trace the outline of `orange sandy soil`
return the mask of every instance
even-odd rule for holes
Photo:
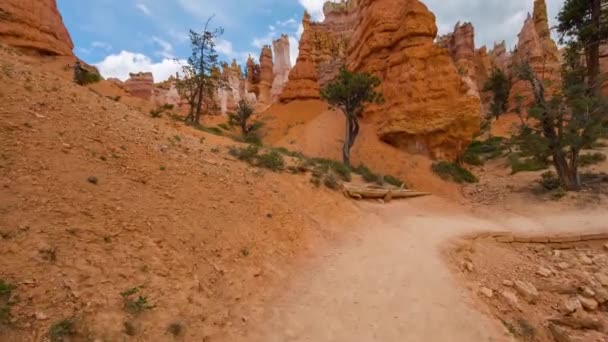
[[[341,194],[311,187],[307,177],[273,173],[250,167],[227,156],[227,147],[237,144],[230,140],[201,133],[165,118],[155,119],[107,96],[122,95],[104,81],[89,88],[73,85],[64,60],[38,62],[2,47],[0,54],[0,256],[0,278],[16,286],[13,292],[10,323],[0,326],[0,341],[45,341],[50,325],[69,317],[76,322],[78,334],[73,340],[117,341],[125,339],[125,322],[134,329],[138,340],[154,341],[175,340],[166,328],[176,322],[183,328],[178,337],[183,341],[220,340],[232,329],[239,330],[248,323],[244,308],[251,302],[262,303],[272,294],[273,285],[285,277],[288,265],[322,241],[330,240],[359,215],[356,203],[342,200]],[[137,315],[125,312],[120,292],[137,286],[155,308]],[[87,181],[94,176],[98,184]]]
[[[264,141],[269,144],[282,147],[301,152],[306,155],[323,157],[337,160],[341,160],[341,152],[345,127],[343,114],[329,110],[327,104],[321,101],[313,100],[295,101],[288,104],[275,104],[259,116],[265,123],[265,134]],[[362,120],[360,134],[352,150],[352,165],[363,163],[371,169],[381,174],[392,175],[404,180],[410,188],[429,192],[453,199],[460,199],[460,193],[457,185],[443,181],[430,173],[432,163],[428,158],[418,155],[413,155],[393,147],[379,140],[372,125]]]

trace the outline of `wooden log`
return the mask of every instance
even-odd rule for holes
[[[391,199],[408,198],[424,196],[430,195],[430,193],[424,192],[420,192],[406,189],[402,189],[394,187],[390,188],[385,188],[374,186],[360,186],[348,184],[344,184],[344,188],[347,195],[353,198],[382,199]]]

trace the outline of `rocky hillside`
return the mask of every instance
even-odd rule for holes
[[[104,83],[92,88],[76,86],[49,61],[32,63],[14,51],[3,47],[0,51],[0,143],[3,147],[0,156],[0,281],[12,287],[7,297],[0,296],[0,305],[11,314],[0,318],[0,341],[46,340],[52,334],[72,334],[73,341],[119,341],[130,335],[139,340],[174,340],[174,335],[185,341],[195,340],[214,341],[231,340],[225,335],[244,327],[253,313],[244,309],[254,307],[273,293],[266,288],[284,277],[291,261],[310,247],[331,236],[339,225],[357,217],[357,209],[351,202],[339,200],[342,195],[312,188],[307,178],[263,171],[235,160],[226,153],[227,147],[237,143],[225,138],[208,135],[167,118],[155,119],[122,103],[100,95]]]

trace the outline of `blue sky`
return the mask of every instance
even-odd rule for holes
[[[312,13],[314,19],[322,20],[322,8],[324,0],[90,0],[57,0],[58,7],[75,44],[75,53],[85,61],[97,65],[104,76],[125,79],[129,72],[153,71],[156,81],[161,81],[179,69],[173,62],[174,58],[183,59],[189,55],[188,29],[200,30],[210,15],[215,15],[212,25],[224,27],[225,33],[218,42],[218,50],[223,60],[231,61],[234,57],[242,64],[250,53],[257,58],[262,44],[269,44],[282,33],[290,35],[292,61],[296,58],[301,18],[305,9]],[[436,15],[441,34],[449,32],[457,21],[472,21],[476,28],[476,40],[478,45],[489,44],[496,40],[507,40],[512,47],[527,13],[532,9],[533,0],[423,0]],[[551,19],[555,16],[564,0],[547,0]]]

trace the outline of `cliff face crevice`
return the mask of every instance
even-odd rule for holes
[[[62,18],[57,8],[56,0],[2,0],[0,3],[0,42],[17,48],[28,53],[32,53],[44,55],[49,55],[72,56],[74,46],[70,36],[64,25]]]

